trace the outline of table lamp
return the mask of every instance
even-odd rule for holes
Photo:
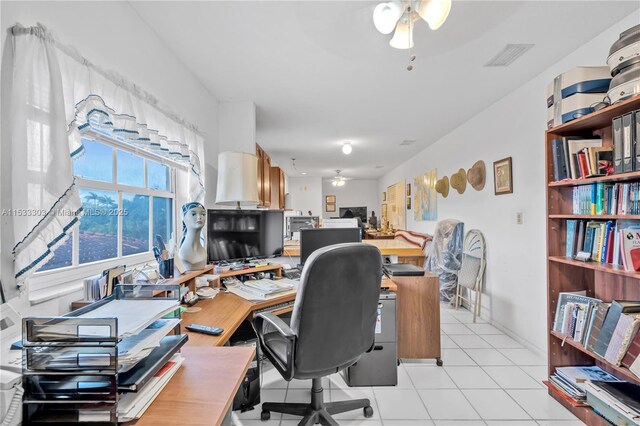
[[[235,205],[239,210],[242,206],[258,204],[258,183],[257,174],[258,160],[256,156],[252,154],[241,152],[221,152],[218,157],[218,175],[216,199],[216,204],[227,205]]]

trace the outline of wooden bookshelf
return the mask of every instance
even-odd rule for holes
[[[640,181],[640,171],[609,176],[554,182],[552,140],[566,136],[597,137],[602,138],[604,146],[612,146],[612,132],[611,119],[640,108],[640,95],[633,98],[546,131],[545,137],[546,171],[547,240],[547,315],[549,375],[554,374],[556,367],[579,365],[596,365],[623,380],[640,384],[640,379],[624,367],[614,365],[583,347],[580,343],[552,330],[556,311],[559,293],[585,291],[587,296],[597,298],[607,302],[614,300],[640,300],[640,273],[625,271],[622,267],[594,262],[581,262],[565,256],[567,220],[572,219],[601,221],[614,220],[640,220],[640,215],[572,215],[572,196],[574,187],[601,182],[615,183]],[[549,394],[586,424],[593,425],[604,425],[609,424],[590,408],[573,404],[556,389],[549,386]]]
[[[587,215],[565,214],[550,214],[549,217],[551,219],[576,219],[599,220],[640,220],[640,215]]]

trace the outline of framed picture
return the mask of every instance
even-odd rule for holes
[[[497,161],[493,163],[494,167],[494,185],[495,195],[500,195],[513,193],[512,163],[512,158],[508,157]]]
[[[406,200],[406,208],[407,210],[411,210],[411,197],[407,197]]]
[[[409,197],[411,196],[411,184],[409,183],[407,184],[406,185],[406,196]]]
[[[325,198],[325,203],[328,204],[335,204],[336,202],[336,196],[334,195],[327,195]]]
[[[336,204],[326,204],[326,212],[336,212]]]
[[[382,195],[382,201],[385,202],[386,202],[386,192],[383,192]]]

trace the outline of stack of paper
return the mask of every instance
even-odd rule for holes
[[[140,361],[148,356],[151,351],[160,345],[160,341],[176,326],[180,323],[181,319],[159,319],[154,322],[148,327],[136,335],[128,337],[118,343],[118,362],[120,366],[119,371],[126,372]]]
[[[118,326],[118,337],[123,338],[135,335],[142,331],[158,319],[169,313],[174,311],[179,308],[179,302],[176,300],[113,300],[91,311],[79,316],[79,318],[111,318],[116,317]],[[85,335],[91,335],[92,331],[88,329],[83,331]],[[105,331],[99,330],[95,330],[96,335],[99,335]]]
[[[618,379],[600,368],[596,366],[578,366],[574,367],[557,367],[555,375],[550,376],[550,381],[557,387],[568,395],[573,399],[580,402],[586,401],[585,382],[590,381],[619,382]]]
[[[247,280],[239,287],[244,291],[255,295],[264,298],[268,296],[292,290],[294,286],[285,282],[266,279],[260,280]]]
[[[118,422],[126,422],[134,420],[141,417],[149,406],[166,385],[179,368],[184,359],[179,353],[174,355],[168,363],[147,384],[139,393],[129,393],[121,394],[118,404]]]

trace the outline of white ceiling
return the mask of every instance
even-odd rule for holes
[[[637,8],[639,2],[587,1],[504,1],[490,2],[454,0],[449,19],[435,33],[423,22],[417,23],[414,34],[416,60],[413,72],[406,71],[409,53],[388,46],[389,37],[378,33],[372,23],[372,10],[378,2],[360,1],[285,1],[131,2],[132,6],[218,100],[253,100],[257,107],[257,141],[290,176],[298,176],[304,171],[310,176],[332,177],[338,168],[348,177],[376,179],[530,79]],[[534,47],[508,68],[482,67],[508,43],[534,43]],[[351,140],[355,149],[350,156],[342,155],[340,147],[344,140]],[[405,139],[418,141],[411,146],[398,146]],[[291,157],[296,157],[296,171],[291,166]],[[603,66],[608,52],[601,52]]]

